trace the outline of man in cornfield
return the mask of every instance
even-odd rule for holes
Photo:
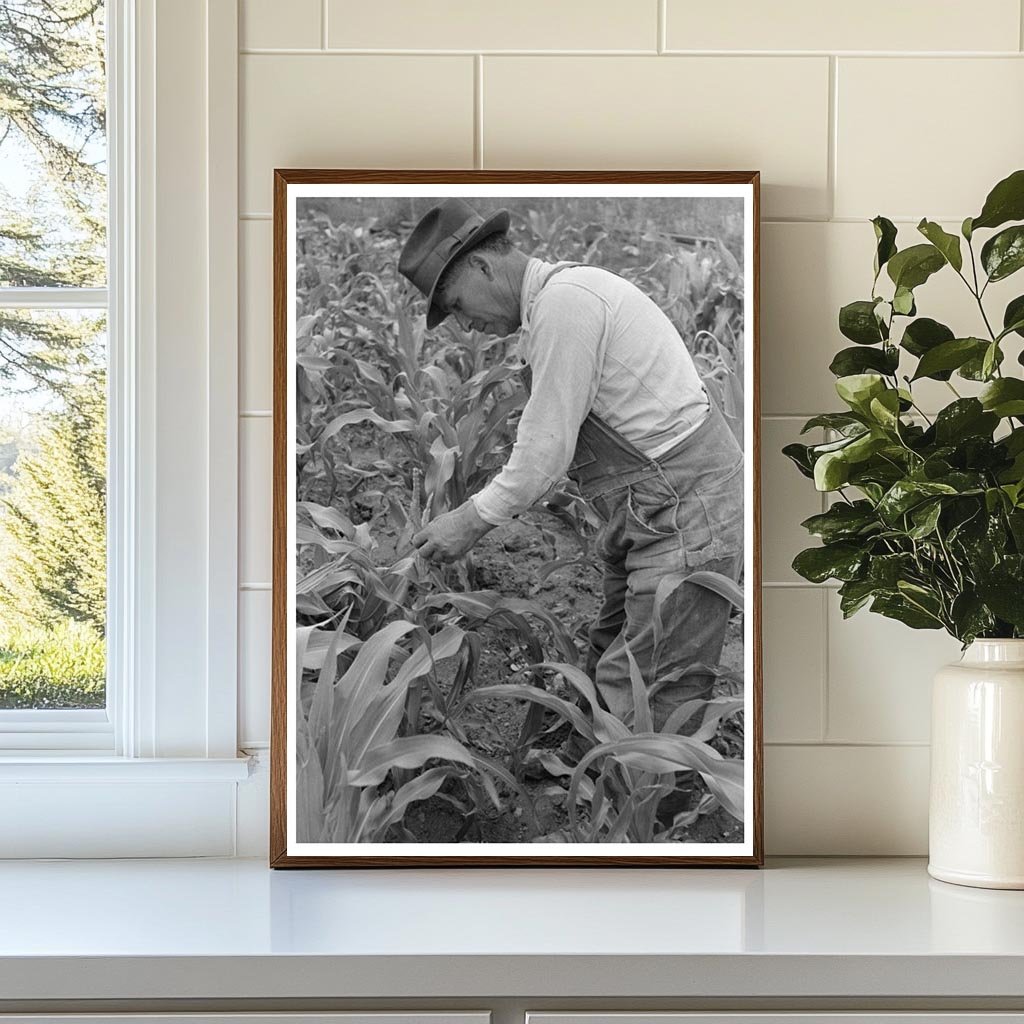
[[[719,661],[731,607],[724,598],[692,582],[673,587],[681,577],[705,569],[738,579],[743,559],[743,453],[725,419],[707,393],[679,333],[659,307],[633,284],[605,269],[568,262],[547,263],[516,248],[507,236],[511,216],[504,209],[485,219],[462,200],[453,198],[430,210],[415,227],[401,253],[398,269],[427,297],[429,329],[452,314],[462,327],[501,336],[520,330],[520,350],[529,366],[530,389],[510,458],[497,477],[460,507],[433,520],[412,539],[421,556],[448,562],[464,555],[484,534],[530,508],[567,474],[605,522],[599,548],[604,564],[603,605],[590,630],[589,671],[610,711],[624,719],[632,707],[631,660],[635,661],[649,692],[657,730],[685,700],[710,698],[715,677],[706,669]],[[680,730],[691,732],[699,715]]]

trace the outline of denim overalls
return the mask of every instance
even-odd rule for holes
[[[718,665],[731,608],[729,602],[706,588],[689,583],[682,584],[662,605],[660,630],[654,622],[655,595],[659,582],[669,574],[711,570],[738,581],[743,565],[744,527],[744,463],[742,449],[714,401],[709,398],[710,411],[701,424],[668,452],[652,460],[591,411],[581,426],[568,475],[606,523],[598,545],[604,564],[603,605],[589,633],[590,649],[587,667],[610,710],[618,717],[630,721],[633,702],[626,643],[650,691],[655,729],[662,727],[672,710],[688,699],[710,699],[715,677],[706,667]],[[696,715],[680,731],[692,732],[703,716]]]

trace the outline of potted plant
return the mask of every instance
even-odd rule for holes
[[[865,607],[917,629],[944,629],[964,644],[961,661],[938,672],[933,689],[929,872],[947,881],[992,887],[1024,888],[1024,441],[1024,397],[1019,336],[1024,338],[1024,293],[1010,301],[999,318],[986,302],[986,289],[1024,267],[1024,170],[1018,170],[992,188],[979,215],[965,219],[958,235],[925,218],[916,226],[924,240],[899,249],[895,224],[880,215],[872,220],[877,241],[871,297],[846,304],[839,312],[839,332],[853,344],[837,352],[830,365],[844,410],[812,417],[803,429],[825,428],[824,444],[790,444],[783,451],[818,488],[834,497],[827,511],[801,524],[823,544],[799,552],[792,567],[813,583],[836,578],[844,618]],[[957,276],[976,301],[977,326],[947,325],[918,313],[914,291],[938,272]],[[926,414],[915,391],[923,380],[938,381],[949,391],[949,403],[934,415]]]

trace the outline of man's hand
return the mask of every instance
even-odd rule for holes
[[[412,538],[412,543],[419,556],[432,561],[451,562],[465,555],[482,536],[493,527],[480,517],[472,501],[467,501],[458,508],[438,517],[432,521]]]

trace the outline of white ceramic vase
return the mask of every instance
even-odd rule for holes
[[[940,669],[933,684],[930,811],[929,822],[929,874],[942,881],[987,888],[1024,889],[1024,640],[986,640],[973,641],[958,663]]]

